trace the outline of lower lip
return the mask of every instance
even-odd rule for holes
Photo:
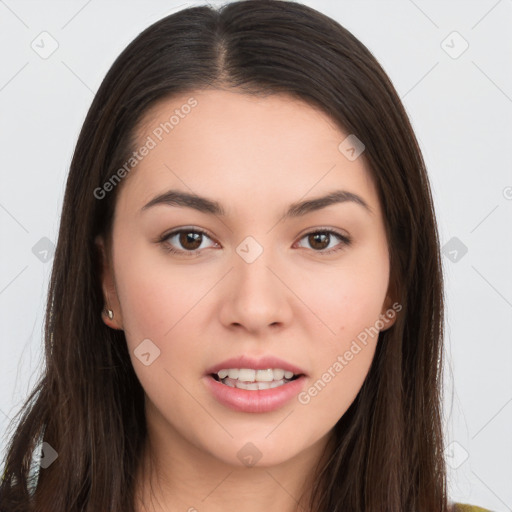
[[[206,386],[220,403],[233,410],[242,412],[259,413],[270,412],[278,409],[283,406],[299,393],[304,387],[306,377],[303,375],[296,379],[278,387],[264,390],[246,390],[228,386],[214,379],[210,374],[204,377]]]

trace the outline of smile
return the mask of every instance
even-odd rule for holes
[[[235,387],[239,389],[250,390],[264,390],[278,387],[298,378],[299,376],[290,371],[278,368],[272,369],[257,370],[244,368],[241,369],[235,368],[223,369],[211,375],[214,379],[230,387]]]
[[[245,381],[227,376],[220,380],[218,373],[205,376],[203,381],[210,392],[218,402],[228,408],[240,412],[261,413],[275,411],[288,403],[303,390],[307,379],[305,375],[296,375],[292,374],[291,380],[285,378],[269,381]]]

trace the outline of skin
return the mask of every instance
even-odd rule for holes
[[[336,424],[356,397],[368,372],[375,351],[377,336],[369,337],[365,346],[307,405],[293,399],[277,411],[265,413],[238,413],[217,402],[201,380],[207,368],[232,356],[249,354],[257,358],[271,353],[304,369],[308,376],[304,389],[310,388],[348,350],[358,334],[376,323],[394,304],[389,294],[389,258],[384,223],[377,193],[363,157],[350,161],[337,148],[347,135],[326,114],[307,104],[283,94],[257,97],[231,90],[203,90],[164,100],[150,110],[138,128],[140,147],[155,128],[192,96],[199,102],[123,180],[116,205],[110,255],[102,238],[96,239],[105,256],[102,281],[106,304],[114,311],[114,318],[103,317],[108,327],[124,330],[134,369],[145,391],[149,443],[140,469],[154,469],[137,480],[137,510],[227,511],[243,505],[243,511],[292,512]],[[228,212],[225,218],[184,207],[159,205],[140,211],[152,198],[172,188],[218,200]],[[373,215],[354,202],[338,203],[300,217],[280,220],[290,203],[322,196],[339,188],[360,195],[373,210]],[[201,228],[209,233],[195,246],[173,235],[166,244],[184,252],[199,246],[197,258],[170,254],[156,239],[176,228]],[[235,248],[249,235],[263,247],[263,253],[251,264],[240,257]],[[160,350],[160,355],[147,367],[133,354],[137,346],[148,337]],[[353,237],[347,247],[334,234],[323,244],[305,235],[325,227]],[[263,454],[257,464],[248,468],[236,455],[250,441]],[[336,247],[341,249],[333,254],[321,254]],[[391,318],[382,331],[394,324]]]

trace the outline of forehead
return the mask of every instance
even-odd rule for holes
[[[256,96],[230,90],[199,90],[174,96],[160,101],[147,112],[137,127],[137,149],[150,141],[151,148],[130,174],[123,200],[141,207],[154,196],[171,188],[228,200],[234,209],[246,205],[293,203],[307,195],[315,196],[340,188],[365,196],[368,202],[378,209],[376,191],[364,158],[360,157],[351,162],[340,150],[338,145],[350,135],[341,130],[332,118],[316,107],[285,94],[260,95]]]
[[[165,143],[171,133],[173,141],[177,144],[185,142],[189,145],[196,139],[198,145],[206,149],[213,145],[220,149],[229,147],[229,140],[225,140],[224,136],[229,136],[232,142],[231,153],[235,153],[237,143],[245,142],[243,152],[249,156],[260,148],[256,145],[264,143],[267,150],[273,150],[273,157],[280,155],[284,156],[315,149],[316,153],[325,150],[345,135],[328,115],[315,106],[284,93],[252,95],[235,90],[224,90],[210,89],[181,94],[158,102],[150,108],[139,124],[137,131],[139,141],[149,135],[160,139],[159,132],[164,140],[158,140]],[[319,147],[320,140],[324,141],[323,147]]]

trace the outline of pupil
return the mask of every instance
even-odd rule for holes
[[[325,233],[317,233],[310,235],[310,242],[312,247],[316,248],[323,249],[328,246],[328,242],[329,234]],[[324,237],[323,244],[320,240],[320,245],[323,245],[320,247],[316,246],[316,244],[319,240],[320,237]],[[315,240],[312,243],[311,240]],[[327,244],[324,243],[327,241]]]
[[[180,233],[180,242],[182,246],[188,249],[193,250],[197,249],[201,245],[201,241],[200,239],[202,235],[201,233],[185,232]],[[192,242],[192,247],[188,246],[189,242]]]

